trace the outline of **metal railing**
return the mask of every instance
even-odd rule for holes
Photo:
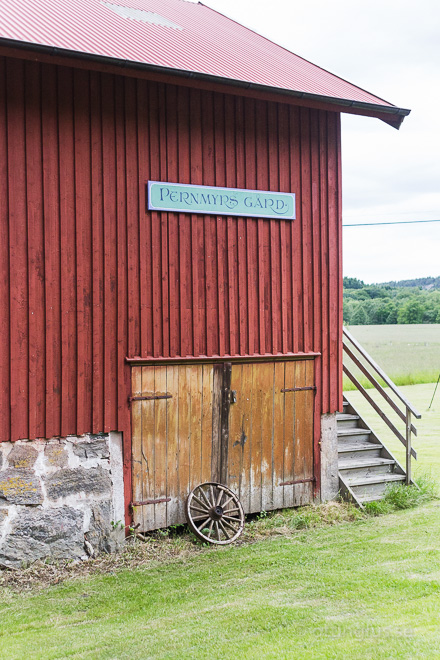
[[[343,349],[346,354],[381,395],[386,402],[405,424],[405,436],[398,430],[375,400],[371,397],[356,377],[344,363],[343,371],[390,429],[406,448],[406,483],[410,484],[412,479],[411,472],[411,457],[417,458],[417,453],[412,446],[412,434],[417,435],[417,429],[412,423],[412,415],[417,419],[421,419],[421,415],[417,410],[406,398],[384,371],[380,368],[348,330],[344,326],[342,335],[347,341],[343,343]],[[399,406],[389,395],[370,370],[375,372],[386,384],[404,406],[404,412]],[[359,358],[353,348],[363,357],[364,363]]]

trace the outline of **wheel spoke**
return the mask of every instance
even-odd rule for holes
[[[227,532],[224,525],[223,526],[222,520],[219,520],[218,523],[226,537],[229,540],[231,537]]]
[[[210,519],[209,515],[208,515],[205,513],[204,515],[194,516],[192,516],[192,520],[194,521],[198,521]]]
[[[200,488],[199,491],[201,495],[205,501],[206,507],[207,505],[208,510],[210,510],[212,506],[208,499],[207,499],[206,495],[203,490],[204,489]]]
[[[193,499],[195,499],[197,501],[204,511],[209,511],[210,508],[209,504],[207,507],[206,505],[201,499],[196,496],[198,495],[193,494]]]
[[[234,531],[235,534],[238,531],[237,528],[233,527],[228,521],[223,518],[223,521],[225,525]]]
[[[225,519],[233,522],[237,522],[239,523],[241,522],[240,518],[236,517],[232,517],[225,514],[222,517],[223,521]]]
[[[211,521],[209,525],[207,534],[205,535],[209,538],[211,538],[211,536],[213,529],[214,521],[212,518]]]
[[[217,539],[219,542],[220,540],[220,535],[219,526],[217,521],[214,521],[214,525],[216,533]]]
[[[229,509],[224,512],[227,514],[236,513],[234,512],[240,513],[240,509],[238,508],[232,508],[234,509]]]
[[[223,508],[224,510],[225,508],[229,502],[233,500],[234,498],[234,496],[229,497],[225,502],[224,502],[222,506]]]
[[[219,489],[218,488],[219,492],[216,502],[215,506],[219,506],[222,498],[224,494],[224,490],[220,488]]]
[[[215,506],[215,501],[214,492],[212,484],[210,484],[210,488],[211,502],[211,506]]]
[[[203,521],[197,528],[200,532],[206,525],[206,524],[210,519],[209,515],[208,517],[205,517]]]
[[[204,508],[198,507],[191,503],[189,507],[198,513],[207,513],[209,512],[207,508],[205,506]]]

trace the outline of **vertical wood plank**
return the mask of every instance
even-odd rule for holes
[[[0,343],[0,381],[3,385],[0,389],[0,441],[7,441],[11,440],[10,397],[10,278],[9,245],[8,200],[8,170],[7,127],[6,82],[6,67],[4,58],[0,58],[0,284],[0,308],[2,312],[0,316],[0,332],[2,339]],[[45,419],[42,415],[43,429]],[[44,410],[44,398],[42,407]],[[42,380],[44,385],[44,376]]]
[[[299,480],[307,478],[306,472],[305,455],[308,437],[307,430],[306,416],[309,412],[306,407],[306,391],[299,391],[294,393],[295,399],[295,441],[294,480]],[[296,368],[295,381],[295,387],[306,387],[306,368],[304,360],[295,363]],[[301,505],[306,502],[304,496],[307,489],[304,484],[299,484],[294,487],[294,505]]]
[[[274,403],[274,362],[268,362],[266,363],[256,364],[254,368],[259,369],[260,373],[259,379],[261,390],[261,487],[261,502],[262,510],[270,510],[274,509],[273,492],[274,462],[273,429]]]
[[[252,366],[252,425],[250,438],[251,438],[250,502],[250,512],[262,511],[262,481],[261,477],[262,463],[262,442],[263,410],[263,397],[262,392],[264,385],[261,378],[262,374],[261,370],[257,367],[261,366],[254,363]]]
[[[143,467],[142,446],[142,401],[133,401],[131,406],[132,428],[132,477],[133,501],[144,501],[142,471]],[[132,367],[132,396],[142,396],[142,367]],[[135,525],[140,523],[143,527],[143,506],[138,506],[133,508],[133,521]]]
[[[142,243],[139,226],[145,224],[145,207],[140,207],[140,198],[143,194],[145,183],[144,179],[146,172],[139,171],[138,148],[143,155],[144,163],[146,146],[145,133],[146,115],[148,106],[145,102],[145,96],[146,84],[127,77],[124,81],[124,96],[121,100],[124,104],[124,114],[125,122],[123,127],[125,140],[125,180],[124,187],[126,195],[126,231],[127,239],[126,267],[127,279],[128,355],[141,355],[141,348],[140,329],[142,315],[140,285],[140,274],[144,272],[140,262],[140,254]],[[138,89],[142,90],[138,101]],[[138,108],[140,113],[138,118]]]
[[[213,365],[202,365],[202,391],[201,434],[201,482],[211,481],[212,442],[213,406]]]
[[[202,381],[203,369],[203,365],[193,365],[190,369],[191,405],[190,414],[190,445],[189,450],[190,472],[189,488],[188,492],[201,483],[202,467],[202,404],[203,386]]]
[[[285,412],[284,408],[285,402],[285,394],[281,391],[284,387],[285,369],[285,363],[281,362],[274,362],[274,369],[273,400],[273,428],[272,432],[273,438],[273,462],[272,466],[273,476],[273,508],[278,509],[284,507],[284,487],[280,485],[283,481],[284,477],[284,442],[285,422],[284,418]]]
[[[295,397],[293,393],[284,393],[284,465],[283,482],[293,481],[295,472],[295,444],[296,440],[295,429]],[[284,388],[289,389],[296,387],[296,363],[288,361],[285,363],[284,382]],[[284,486],[284,507],[292,507],[294,504],[294,486]]]
[[[26,186],[28,250],[29,294],[29,438],[45,437],[45,419],[39,412],[44,409],[45,397],[45,348],[44,281],[41,275],[44,271],[44,231],[42,207],[43,186],[41,130],[41,69],[37,63],[25,62],[26,109],[26,167],[27,171]],[[9,311],[9,303],[3,304],[0,296],[0,307],[4,316],[8,319]],[[1,333],[2,341],[8,343],[9,328],[7,333]],[[7,378],[0,378],[0,382],[5,384],[9,378],[9,373]],[[7,158],[0,146],[0,157]],[[1,222],[3,227],[3,215],[0,211]],[[0,126],[7,126],[0,119]],[[7,248],[8,240],[2,245]],[[3,385],[2,392],[8,392]],[[0,397],[0,408],[2,402]]]
[[[154,499],[163,499],[167,497],[167,444],[168,440],[167,433],[167,399],[158,399],[154,401]],[[163,365],[154,367],[155,376],[154,389],[155,395],[162,395],[167,393],[167,367]],[[155,528],[161,528],[166,526],[167,522],[167,502],[163,502],[151,505],[154,510],[154,522]]]
[[[75,163],[73,73],[70,69],[64,72],[58,71],[59,155],[59,165],[60,177],[59,181],[60,199],[59,217],[61,252],[61,360],[62,396],[61,419],[61,433],[66,436],[74,427],[77,431],[78,417],[78,407],[79,381],[77,377],[78,363],[78,331],[82,332],[77,317],[77,233],[81,228],[83,217],[77,221],[75,209]]]
[[[184,505],[190,491],[190,478],[191,470],[190,465],[191,433],[191,405],[192,401],[191,380],[191,373],[192,367],[189,365],[181,365],[179,368],[179,383],[178,387],[179,407],[178,430],[179,428],[179,450],[178,473],[178,482],[179,486],[177,508],[178,506],[178,517],[180,522],[185,521],[184,509]]]
[[[46,327],[46,402],[45,410],[46,420],[46,437],[50,438],[61,433],[61,393],[62,389],[61,366],[62,355],[61,348],[61,334],[60,283],[61,277],[60,264],[59,185],[61,181],[58,163],[59,156],[57,106],[57,69],[53,66],[45,66],[42,71],[42,134],[43,154],[43,201],[45,248],[45,305]],[[72,407],[76,415],[76,396],[72,390]],[[73,364],[69,377],[75,382],[76,376]],[[73,424],[71,434],[76,432],[75,422],[70,422]]]
[[[104,312],[103,283],[104,273],[103,250],[104,233],[102,187],[103,183],[102,176],[102,123],[100,75],[91,71],[90,77],[91,97],[91,151],[92,201],[92,262],[93,266],[92,279],[92,291],[93,312],[92,316],[93,368],[92,390],[93,396],[93,419],[92,428],[94,433],[98,433],[104,429],[104,381],[103,377],[104,365],[104,351],[103,340]]]
[[[151,499],[155,499],[155,446],[155,400],[145,400],[140,402],[142,403],[142,443],[141,460],[142,472],[141,476],[142,482],[142,502]],[[142,396],[152,396],[155,391],[155,371],[156,367],[146,366],[142,368]],[[147,531],[155,528],[154,509],[154,505],[145,505],[141,507],[142,509],[142,530]]]
[[[180,450],[179,443],[180,439],[179,422],[180,399],[179,398],[179,374],[180,366],[176,365],[171,365],[167,367],[167,392],[173,397],[167,400],[167,496],[171,501],[167,503],[167,525],[172,525],[180,523],[179,514],[179,506],[178,504],[180,495],[179,488],[179,462]]]
[[[116,249],[117,243],[116,220],[117,211],[116,204],[116,168],[115,129],[115,103],[114,78],[109,76],[102,76],[102,92],[103,96],[102,109],[103,143],[103,198],[105,231],[104,236],[104,305],[105,311],[104,322],[104,396],[105,432],[117,428],[117,354],[116,339],[117,317],[117,278]]]
[[[27,438],[29,434],[28,383],[29,335],[28,302],[28,263],[27,254],[28,246],[26,221],[27,217],[26,198],[26,162],[25,139],[24,86],[24,65],[22,61],[7,60],[7,133],[9,174],[8,181],[9,232],[10,294],[10,324],[11,358],[10,384],[11,392],[11,434],[13,439]]]
[[[240,485],[243,468],[243,454],[247,438],[244,432],[242,422],[243,392],[243,383],[242,379],[243,373],[243,364],[232,364],[231,381],[231,390],[236,392],[237,401],[230,408],[229,440],[228,455],[228,480],[227,484],[238,496],[241,500],[241,490]]]
[[[74,114],[74,180],[75,190],[76,248],[77,276],[76,280],[77,368],[77,434],[82,435],[91,429],[92,421],[92,402],[90,394],[92,386],[92,342],[91,329],[92,321],[91,296],[92,292],[91,255],[91,201],[90,136],[90,103],[89,72],[78,70],[74,74],[73,84]]]

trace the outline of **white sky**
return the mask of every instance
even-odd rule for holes
[[[440,4],[438,0],[372,0],[361,2],[357,0],[310,0],[306,3],[293,0],[203,0],[203,4],[210,6],[318,65],[398,106],[412,110],[399,131],[376,119],[344,115],[342,129],[343,183],[343,223],[440,219]],[[344,275],[358,277],[368,283],[440,275],[440,223],[384,227],[349,227],[344,229]]]

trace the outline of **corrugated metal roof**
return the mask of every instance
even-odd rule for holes
[[[234,81],[298,93],[348,101],[393,110],[393,105],[326,71],[200,3],[194,3],[183,0],[114,0],[110,2],[99,0],[2,0],[0,14],[0,39],[48,47],[180,71],[192,72]]]

